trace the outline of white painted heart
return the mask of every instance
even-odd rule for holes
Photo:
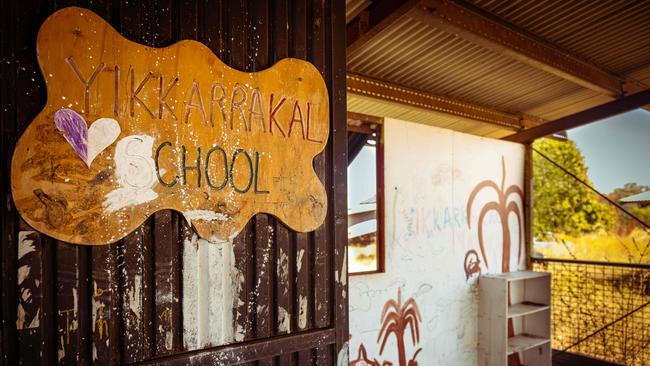
[[[95,158],[98,155],[115,141],[121,132],[120,126],[116,120],[111,118],[99,118],[93,122],[88,130],[88,141],[87,158],[85,162],[88,167],[90,167],[92,162]]]
[[[115,141],[121,132],[120,126],[116,120],[111,118],[100,118],[94,121],[88,129],[85,119],[73,110],[64,108],[55,112],[54,119],[57,129],[64,133],[64,137],[76,152],[79,157],[90,167],[94,158]]]

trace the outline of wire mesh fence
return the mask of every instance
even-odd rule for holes
[[[650,265],[646,265],[535,258],[533,262],[533,269],[540,271],[546,271],[552,273],[552,344],[554,349],[583,354],[596,358],[627,365],[650,365]]]

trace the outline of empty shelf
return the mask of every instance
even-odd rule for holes
[[[522,352],[528,349],[550,342],[550,339],[528,335],[517,335],[508,339],[508,355],[519,352]]]
[[[548,272],[523,271],[522,271],[516,271],[512,272],[508,272],[495,274],[487,274],[482,277],[505,279],[509,281],[525,280],[528,279],[539,278],[549,276]]]
[[[549,309],[551,307],[548,305],[528,303],[518,303],[520,304],[515,304],[508,307],[508,312],[507,316],[510,318],[531,314]]]

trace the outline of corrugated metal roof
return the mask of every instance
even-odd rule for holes
[[[622,76],[642,68],[648,68],[648,60],[650,60],[650,1],[622,0],[576,0],[572,1],[554,0],[527,1],[523,0],[509,1],[481,0],[471,0],[474,4],[510,23],[550,42],[614,73]]]
[[[501,54],[488,50],[454,35],[439,30],[408,17],[404,18],[377,35],[360,50],[348,56],[348,71],[435,93],[483,105],[498,107],[500,110],[524,111],[540,107],[549,101],[569,96],[581,90],[580,86],[530,66],[513,60]]]
[[[471,133],[476,135],[499,138],[512,134],[512,130],[504,129],[493,125],[429,110],[421,108],[407,106],[402,104],[389,102],[348,92],[347,97],[347,107],[348,111],[398,119],[451,129],[462,132]]]
[[[362,11],[366,8],[371,4],[371,0],[346,0],[346,23],[348,23]]]
[[[407,14],[375,35],[366,43],[347,55],[349,72],[374,78],[430,93],[445,96],[515,114],[524,114],[551,120],[563,117],[609,101],[613,98],[546,71],[460,37],[416,20]],[[650,84],[650,1],[614,0],[579,0],[571,1],[549,0],[466,0],[505,21],[563,50],[637,86],[633,90],[646,89]],[[361,112],[374,115],[384,115],[371,107],[393,113],[392,117],[425,122],[425,116],[438,118],[433,124],[440,126],[450,125],[456,118],[414,108],[383,102],[372,102],[354,95],[349,100],[354,107],[364,101]],[[362,0],[346,0],[347,5],[360,4]],[[469,129],[465,120],[459,125],[461,129]],[[481,124],[475,129],[482,134],[485,124]]]

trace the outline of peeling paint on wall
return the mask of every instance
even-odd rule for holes
[[[39,273],[32,273],[32,265],[38,264],[38,258],[34,258],[36,251],[34,240],[31,239],[31,235],[37,234],[33,231],[20,231],[18,235],[18,257],[17,282],[19,295],[18,299],[16,325],[17,330],[30,329],[38,328],[40,325],[40,304],[36,302],[32,294],[40,289]]]
[[[278,307],[278,329],[280,333],[289,333],[291,332],[290,325],[290,317],[288,313],[284,307]]]
[[[300,272],[302,267],[302,259],[305,252],[305,250],[304,249],[300,249],[297,254],[296,262],[297,264],[297,271]],[[285,256],[286,258],[286,255]]]
[[[232,343],[234,336],[232,314],[233,299],[237,297],[233,290],[234,255],[232,243],[213,243],[199,238],[196,234],[185,240],[183,248],[183,334],[184,346],[189,350]]]
[[[299,329],[303,329],[306,327],[307,323],[307,304],[308,304],[306,296],[300,295],[299,300],[299,310],[298,325]]]

